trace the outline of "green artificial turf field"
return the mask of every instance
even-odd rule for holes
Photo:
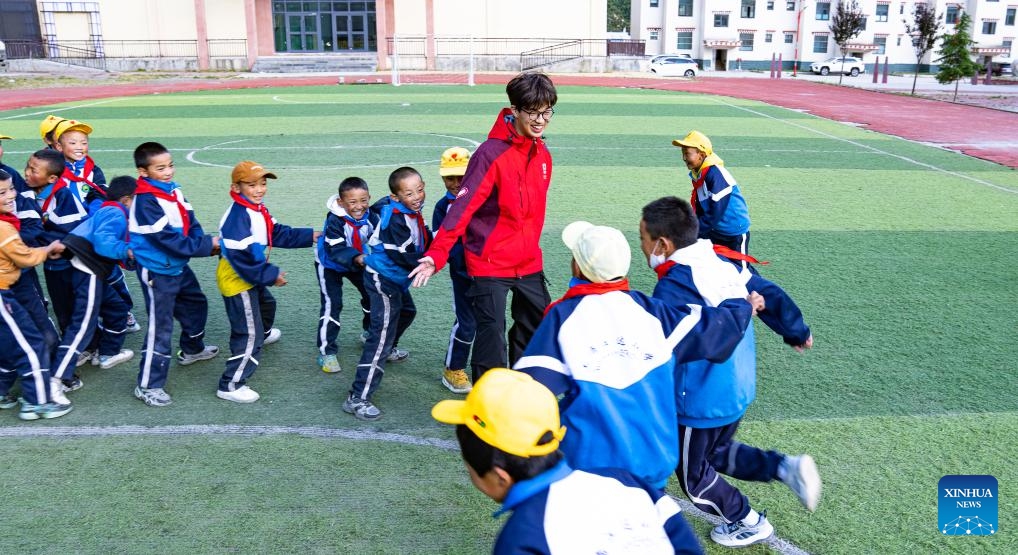
[[[648,292],[655,282],[637,247],[640,207],[661,195],[689,196],[689,182],[672,139],[696,128],[707,134],[743,189],[753,220],[752,254],[772,263],[759,269],[793,295],[815,332],[815,349],[799,356],[758,323],[759,393],[741,429],[741,441],[790,453],[812,452],[826,484],[820,508],[811,516],[781,484],[740,484],[757,509],[766,509],[779,537],[811,553],[1017,553],[1014,491],[1018,400],[1014,245],[1018,228],[1018,172],[997,165],[757,102],[682,93],[615,88],[562,87],[547,139],[555,160],[543,246],[553,298],[566,291],[570,255],[558,238],[563,226],[578,218],[622,228],[634,246],[631,283]],[[213,395],[226,357],[169,371],[170,407],[150,409],[132,397],[137,361],[106,371],[84,368],[85,388],[71,394],[75,411],[57,420],[22,424],[10,410],[0,414],[6,466],[3,552],[187,552],[476,553],[488,551],[499,524],[488,516],[497,507],[472,487],[451,444],[452,430],[429,419],[430,406],[451,395],[439,382],[452,316],[445,272],[414,294],[420,313],[400,345],[412,352],[410,361],[390,365],[374,401],[386,415],[376,423],[359,422],[340,410],[359,354],[356,296],[348,285],[340,344],[341,375],[325,375],[314,365],[319,300],[311,250],[276,250],[271,259],[289,273],[290,285],[275,291],[282,341],[266,348],[250,385],[263,396],[255,405],[233,405]],[[342,178],[356,174],[368,180],[375,198],[383,194],[388,173],[400,165],[416,166],[427,180],[426,218],[444,190],[436,168],[443,148],[480,144],[505,100],[503,87],[393,87],[380,85],[284,88],[157,95],[89,101],[58,113],[92,123],[91,154],[109,177],[135,173],[130,153],[139,142],[156,139],[172,150],[184,190],[206,230],[214,230],[227,205],[230,168],[241,159],[255,159],[278,174],[265,202],[281,223],[321,227],[327,200]],[[937,525],[937,480],[947,474],[993,474],[1000,483],[999,535],[987,538],[940,537]],[[0,112],[0,131],[18,138],[4,142],[4,162],[20,169],[39,144],[37,129],[46,107]],[[207,342],[226,347],[229,330],[214,278],[214,259],[192,261],[210,300]],[[147,323],[135,278],[130,277],[140,321]],[[707,521],[689,518],[709,545]],[[140,351],[141,335],[132,335],[125,346]]]

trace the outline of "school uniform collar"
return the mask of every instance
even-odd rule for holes
[[[550,469],[530,479],[516,483],[509,490],[500,509],[493,514],[493,518],[497,518],[507,512],[511,511],[532,497],[548,489],[554,483],[567,477],[573,470],[564,459]]]

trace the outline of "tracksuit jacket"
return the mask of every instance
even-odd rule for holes
[[[694,244],[678,250],[656,269],[659,279],[652,296],[672,306],[680,307],[695,303],[705,306],[718,306],[727,299],[744,298],[750,290],[765,296],[766,308],[757,315],[766,325],[782,336],[788,345],[800,345],[808,339],[810,332],[797,305],[779,286],[747,270],[740,271],[735,265],[715,254],[711,241],[703,239]],[[717,428],[739,420],[755,397],[756,367],[755,340],[751,325],[729,359],[717,362],[703,360],[677,364],[675,390],[679,424],[693,428]]]
[[[79,182],[73,181],[62,175],[49,191],[45,199],[42,199],[40,204],[46,230],[50,239],[61,239],[89,216],[88,206],[85,197],[86,193],[82,192]],[[46,260],[44,267],[48,270],[62,270],[70,267],[68,261],[63,259]],[[85,177],[94,182],[93,178],[105,180],[104,177],[97,177],[96,170],[98,170],[98,176],[102,176],[101,170],[96,167],[89,167],[89,172]]]
[[[444,266],[455,243],[462,237],[468,272],[472,277],[518,277],[538,273],[544,268],[539,243],[545,219],[548,190],[552,174],[552,158],[542,139],[530,139],[517,134],[511,109],[503,108],[487,137],[471,157],[457,200],[451,207],[426,254],[434,260],[437,270]]]
[[[705,169],[701,169],[699,179],[693,172],[689,173],[694,190],[696,201],[693,205],[699,220],[699,237],[707,239],[712,231],[722,235],[735,236],[747,233],[750,228],[750,222],[747,205],[734,178],[724,166],[712,165]]]
[[[513,512],[496,539],[493,551],[494,555],[531,554],[618,553],[647,555],[702,554],[699,542],[684,519],[677,503],[663,492],[648,485],[627,472],[618,469],[574,470],[563,460],[557,465],[533,478],[513,484],[495,517],[509,511]]]
[[[192,208],[175,182],[165,183],[140,177],[139,183],[144,182],[176,197],[176,202],[161,199],[150,193],[137,193],[130,209],[130,230],[134,255],[138,265],[154,273],[173,276],[180,275],[191,257],[203,257],[212,255],[212,238],[206,235],[195,216]],[[182,209],[186,214],[186,218],[181,214]]]
[[[561,398],[561,415],[568,432],[560,446],[571,466],[580,469],[615,467],[625,469],[656,487],[663,488],[679,461],[675,395],[675,363],[702,359],[725,360],[731,355],[751,320],[753,310],[745,300],[724,301],[719,308],[704,308],[698,305],[670,306],[636,291],[620,290],[598,293],[598,285],[576,279],[564,299],[551,305],[515,369],[530,374]]]
[[[275,218],[271,218],[272,224],[271,237],[269,236],[265,219],[261,213],[246,207],[237,202],[233,202],[224,214],[220,222],[220,231],[222,254],[238,277],[252,286],[273,286],[280,272],[279,267],[268,262],[270,247],[289,248],[299,248],[313,246],[313,228],[294,228],[278,223]],[[231,296],[240,292],[225,291],[220,288],[224,296]]]
[[[330,212],[326,217],[322,233],[315,247],[315,260],[328,269],[342,273],[363,271],[361,267],[353,263],[355,256],[366,254],[369,240],[378,222],[378,215],[368,210],[360,221],[349,216],[339,203],[339,195],[334,195],[325,203]],[[357,243],[361,246],[360,251],[356,247]]]
[[[365,257],[366,271],[376,273],[391,282],[400,286],[405,290],[409,289],[411,281],[408,277],[409,272],[418,265],[417,261],[432,240],[431,232],[424,223],[423,216],[420,212],[413,211],[393,199],[392,201],[381,206],[379,222],[368,243],[369,254]]]

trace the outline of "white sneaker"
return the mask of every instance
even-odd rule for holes
[[[801,503],[811,512],[817,507],[821,492],[822,484],[814,459],[808,454],[796,456],[786,456],[779,465],[783,474],[782,481],[797,495]]]
[[[114,355],[100,355],[95,358],[99,361],[100,368],[105,369],[109,369],[121,363],[132,359],[135,353],[129,349],[121,349],[119,353]]]
[[[266,333],[263,341],[263,345],[268,345],[277,342],[281,337],[281,330],[273,327]]]
[[[95,354],[91,351],[82,351],[78,356],[76,363],[76,367],[82,366],[88,363],[94,359]]]
[[[218,398],[239,403],[252,403],[260,399],[260,395],[252,389],[245,385],[233,391],[225,391],[217,390],[216,394]]]
[[[763,541],[772,536],[774,531],[773,527],[766,518],[766,510],[759,514],[758,522],[751,525],[741,521],[728,524],[722,524],[714,528],[711,532],[711,539],[718,544],[728,547],[742,547]]]
[[[64,393],[65,389],[62,382],[59,378],[53,377],[50,380],[50,395],[51,401],[59,405],[68,405],[71,403]]]

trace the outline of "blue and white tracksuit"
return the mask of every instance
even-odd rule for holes
[[[710,238],[714,243],[723,245],[743,254],[748,254],[750,223],[747,205],[736,181],[724,166],[710,165],[698,181],[690,171],[690,175],[695,193],[696,201],[693,207],[699,219],[699,238]]]
[[[48,197],[39,199],[47,237],[51,240],[61,239],[88,217],[88,211],[79,187],[74,183],[62,178],[63,186],[59,188],[55,185],[49,192]],[[46,259],[43,265],[46,278],[46,286],[61,333],[65,333],[70,324],[74,305],[74,286],[71,280],[70,263],[66,258]]]
[[[167,379],[171,355],[173,320],[177,319],[181,324],[180,347],[184,353],[195,354],[205,350],[204,337],[208,311],[207,300],[194,274],[187,264],[191,257],[211,256],[212,237],[205,235],[190,205],[175,182],[164,183],[141,178],[147,183],[175,197],[177,202],[165,200],[148,193],[137,193],[130,209],[130,223],[131,243],[138,269],[138,274],[148,313],[148,319],[139,371],[138,383],[141,388],[163,388]],[[184,233],[184,221],[177,203],[183,207],[187,215],[188,231]]]
[[[570,464],[579,469],[614,467],[625,469],[656,487],[663,488],[678,462],[678,449],[674,363],[709,358],[722,361],[730,356],[751,321],[752,309],[745,300],[728,300],[719,308],[703,308],[697,304],[672,308],[637,291],[618,290],[569,297],[552,304],[515,369],[530,374],[561,398],[562,421],[569,431],[560,446]],[[590,284],[581,280],[574,280],[571,291]]]
[[[649,485],[623,470],[608,468],[584,471],[571,469],[565,460],[550,469],[530,479],[513,484],[495,517],[511,511],[511,515],[496,538],[493,550],[494,555],[522,554],[549,555],[586,553],[687,555],[704,553],[698,540],[685,520],[677,503],[663,492]]]
[[[379,223],[369,241],[369,252],[364,273],[364,281],[371,303],[370,327],[368,339],[364,346],[349,395],[369,401],[381,381],[387,356],[415,318],[416,310],[409,288],[411,281],[408,277],[409,272],[417,266],[417,260],[421,258],[431,240],[431,233],[424,223],[420,212],[413,211],[394,200],[381,207]]]
[[[466,369],[477,326],[476,318],[467,294],[472,282],[467,270],[462,240],[458,240],[449,251],[448,264],[450,277],[452,282],[454,322],[451,330],[445,363],[446,368],[454,370]],[[457,197],[447,192],[435,205],[432,229],[439,229],[450,207]]]
[[[368,243],[378,221],[377,215],[369,211],[359,220],[350,217],[339,203],[339,195],[332,195],[325,204],[329,211],[325,220],[322,232],[315,247],[315,267],[320,289],[320,317],[318,327],[317,342],[320,356],[338,354],[336,340],[341,328],[340,316],[343,306],[342,282],[344,278],[355,286],[360,296],[360,305],[362,310],[361,329],[367,331],[370,324],[370,301],[364,283],[364,268],[353,261],[355,257],[367,254]]]
[[[774,451],[766,451],[734,441],[733,437],[743,415],[755,396],[756,366],[755,339],[751,326],[731,357],[721,362],[698,361],[676,365],[676,400],[678,415],[681,465],[675,470],[683,491],[701,510],[721,516],[729,522],[741,520],[750,512],[750,506],[746,496],[718,476],[718,472],[743,480],[766,481],[774,480],[783,455]],[[652,296],[672,306],[685,306],[693,302],[715,307],[727,299],[743,298],[752,290],[764,296],[767,307],[757,316],[791,345],[801,345],[810,337],[810,331],[794,301],[777,285],[747,270],[741,270],[725,259],[716,255],[710,240],[702,239],[695,244],[678,250],[670,256]]]
[[[280,273],[280,268],[268,262],[271,248],[304,248],[313,246],[313,228],[293,228],[279,223],[272,217],[271,236],[263,214],[234,201],[226,211],[219,225],[223,258],[217,276],[231,328],[230,346],[231,356],[227,361],[218,386],[219,391],[234,391],[244,386],[258,366],[260,353],[266,333],[271,329],[275,316],[276,302],[268,288],[274,284]],[[233,286],[224,286],[225,275],[233,279]]]

